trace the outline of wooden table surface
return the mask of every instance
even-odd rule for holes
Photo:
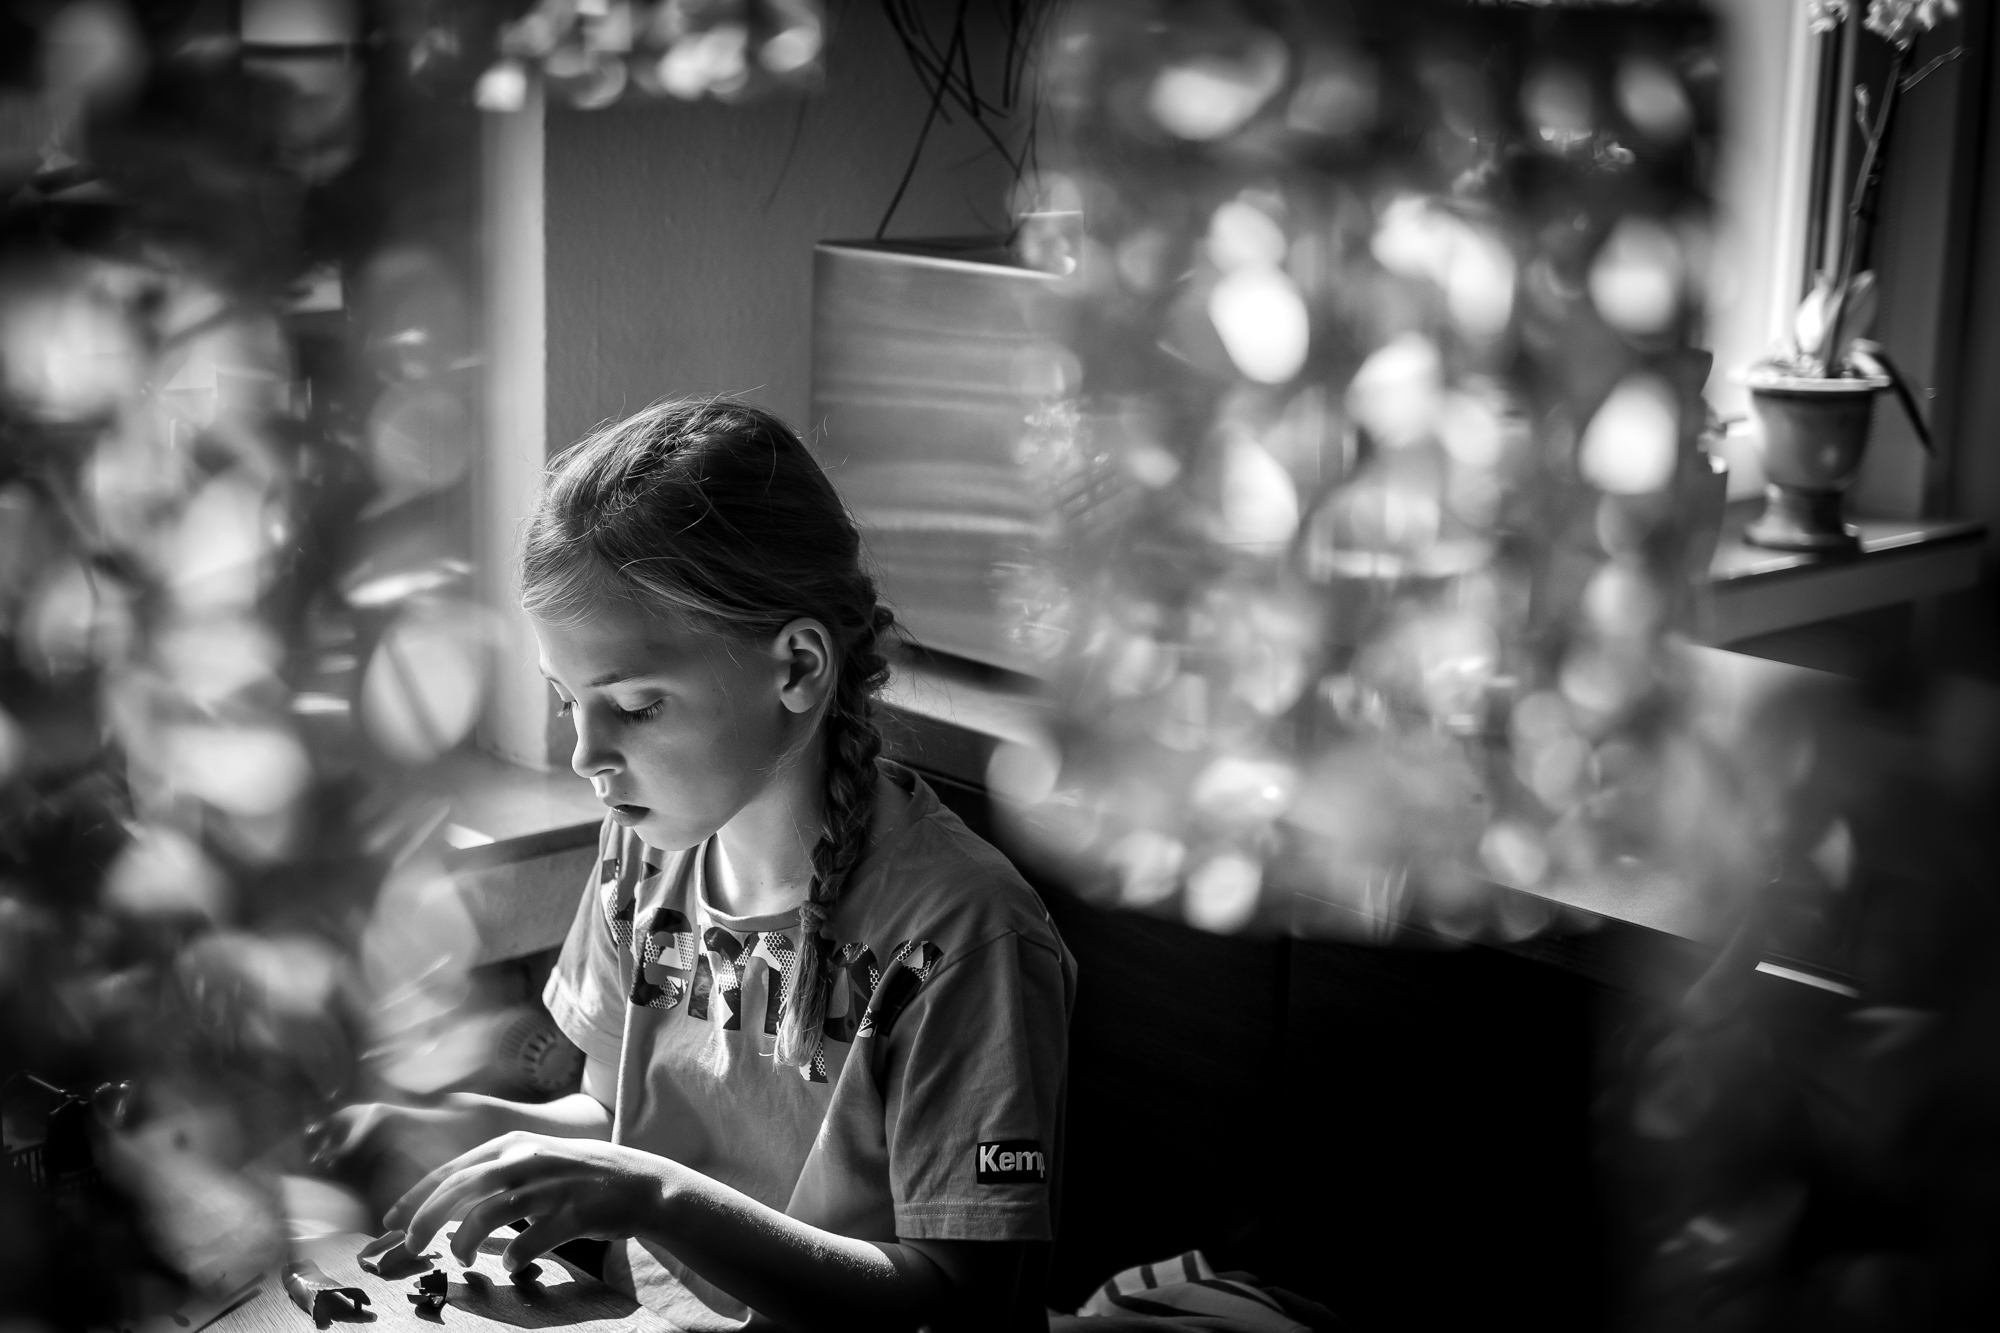
[[[428,1248],[451,1280],[446,1307],[436,1315],[419,1314],[407,1297],[415,1286],[416,1274],[389,1280],[362,1272],[355,1257],[370,1238],[356,1234],[329,1235],[296,1243],[296,1256],[316,1262],[331,1279],[366,1290],[372,1301],[359,1315],[333,1321],[327,1333],[370,1326],[372,1333],[431,1333],[455,1327],[462,1333],[479,1333],[499,1329],[573,1329],[588,1333],[664,1333],[668,1325],[636,1302],[551,1254],[538,1259],[542,1275],[534,1286],[518,1287],[501,1266],[500,1255],[512,1233],[505,1229],[484,1241],[472,1270],[461,1269],[446,1247],[450,1226]],[[206,1326],[186,1329],[186,1333],[313,1333],[313,1321],[287,1296],[277,1273],[264,1274],[254,1296]]]

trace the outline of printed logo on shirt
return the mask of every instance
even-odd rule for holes
[[[976,1173],[977,1182],[984,1184],[1045,1183],[1047,1178],[1046,1157],[1037,1140],[1007,1140],[977,1144]]]

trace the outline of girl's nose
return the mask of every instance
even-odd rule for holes
[[[572,755],[572,769],[586,779],[617,772],[621,766],[619,757],[614,747],[607,744],[601,728],[594,727],[584,709],[577,707],[571,713],[575,734],[575,743]]]

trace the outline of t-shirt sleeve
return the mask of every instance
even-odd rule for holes
[[[606,913],[599,867],[618,852],[614,841],[621,830],[608,819],[600,835],[598,854],[569,931],[543,993],[544,1002],[559,1029],[589,1057],[615,1066],[620,1058],[629,981],[629,957],[614,938]]]
[[[972,949],[962,958],[944,957],[894,1025],[882,1091],[896,1231],[901,1238],[1048,1241],[1053,1235],[1052,1199],[1060,1167],[1060,1122],[1067,1062],[1068,986],[1060,946],[1010,931]]]

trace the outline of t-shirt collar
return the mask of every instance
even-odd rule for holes
[[[714,834],[694,852],[691,868],[691,897],[708,923],[738,934],[787,932],[798,925],[798,910],[750,916],[731,916],[711,903],[706,894],[706,871]],[[908,829],[937,810],[937,799],[927,784],[922,783],[913,771],[895,761],[881,760],[881,767],[888,778],[911,796],[898,820],[867,850],[850,875],[855,875],[887,853]]]

